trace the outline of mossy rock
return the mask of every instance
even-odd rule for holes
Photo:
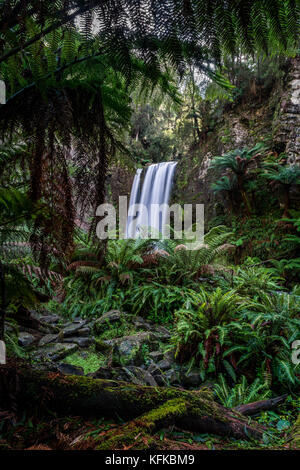
[[[106,353],[112,350],[112,346],[106,342],[100,339],[95,339],[94,342],[95,346],[95,350],[101,353]]]
[[[125,319],[125,314],[122,312],[118,310],[110,310],[103,315],[98,319],[95,321],[94,326],[94,332],[99,335],[105,332],[108,328],[121,326],[124,323]]]
[[[110,343],[113,345],[113,365],[120,365],[124,366],[129,365],[134,365],[139,366],[145,362],[145,352],[155,349],[159,346],[158,341],[158,337],[156,334],[148,332],[140,332],[133,335],[123,337]]]
[[[44,358],[56,361],[63,359],[67,356],[73,353],[78,349],[78,345],[73,343],[51,343],[43,346],[38,349],[35,354],[36,357],[41,359]]]

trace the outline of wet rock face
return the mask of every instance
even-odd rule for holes
[[[273,123],[273,137],[274,141],[283,144],[283,149],[287,156],[287,164],[300,164],[300,55],[291,60],[291,64],[289,74],[289,79],[284,93],[281,98],[276,117]]]
[[[203,132],[201,143],[190,151],[187,155],[182,156],[177,167],[172,202],[205,204],[205,224],[212,218],[221,215],[228,209],[227,201],[221,196],[211,191],[211,184],[220,178],[220,172],[209,168],[213,158],[219,155],[223,155],[231,150],[246,147],[252,147],[260,141],[271,139],[273,148],[278,154],[284,152],[287,156],[287,164],[300,164],[300,54],[290,61],[290,68],[282,83],[277,83],[262,99],[257,96],[242,105],[235,105],[227,107],[219,116],[215,118],[213,126],[209,131]]]

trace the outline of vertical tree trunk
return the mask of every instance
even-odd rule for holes
[[[251,214],[251,208],[246,192],[244,188],[243,179],[241,175],[237,175],[238,177],[238,185],[240,193],[241,193],[242,199],[244,203],[246,212],[249,217]]]
[[[106,182],[107,169],[108,165],[107,150],[107,129],[105,120],[103,104],[102,99],[102,93],[100,89],[99,92],[98,97],[96,101],[96,105],[99,113],[99,135],[98,152],[97,173],[95,185],[96,191],[96,203],[95,212],[97,207],[105,202],[106,188],[105,186]],[[100,241],[98,256],[99,261],[101,262],[105,253],[106,249],[106,240],[97,240],[98,244]],[[91,229],[94,233],[92,234],[92,238],[96,241],[96,227],[101,218],[95,215],[93,223],[91,225]]]
[[[289,196],[290,190],[290,186],[286,186],[288,185],[284,186],[284,207],[283,218],[287,218],[289,217],[290,201],[290,194]]]

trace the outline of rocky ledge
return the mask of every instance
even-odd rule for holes
[[[97,318],[89,319],[75,318],[71,321],[64,322],[60,316],[48,313],[42,314],[31,312],[32,316],[40,326],[36,330],[20,327],[18,341],[28,354],[34,367],[70,375],[88,375],[92,377],[127,381],[135,384],[157,386],[171,386],[189,388],[198,388],[202,382],[198,368],[190,370],[185,366],[180,365],[176,362],[172,348],[170,344],[171,332],[165,327],[151,323],[140,317],[135,317],[117,310],[112,310]],[[93,370],[85,370],[85,359],[93,355]]]

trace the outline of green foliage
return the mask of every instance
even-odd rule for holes
[[[235,190],[237,186],[237,182],[236,177],[232,177],[224,176],[221,179],[216,182],[212,184],[211,188],[215,193],[223,191],[230,192],[234,191]]]
[[[262,158],[266,153],[267,147],[262,143],[258,143],[252,148],[246,148],[233,150],[221,156],[215,157],[211,162],[210,168],[229,171],[232,175],[229,177],[225,176],[211,187],[216,191],[224,190],[230,193],[232,198],[231,203],[232,207],[234,206],[233,201],[233,195],[237,192],[242,200],[248,216],[251,214],[252,210],[250,200],[247,194],[247,190],[249,190],[249,178],[251,174],[251,167],[258,165],[258,160]]]
[[[144,284],[136,286],[133,288],[130,294],[130,298],[126,301],[125,306],[133,313],[141,313],[154,322],[169,323],[173,321],[174,317],[174,312],[179,308],[180,308],[190,293],[189,289],[171,285],[162,285],[156,282],[152,282],[151,284]]]
[[[280,283],[283,279],[275,275],[271,270],[261,266],[253,267],[239,267],[236,272],[233,278],[233,285],[236,290],[239,294],[244,295],[249,297],[258,298],[265,293],[271,293],[277,291],[281,289]]]
[[[261,176],[272,181],[272,182],[276,182],[284,186],[290,186],[293,184],[300,184],[300,168],[296,165],[286,165],[282,166],[276,165],[275,169],[270,166],[265,165],[267,169],[264,173],[263,172]]]
[[[225,344],[229,347],[224,354],[224,357],[238,354],[239,358],[237,363],[240,369],[245,371],[250,367],[254,368],[271,383],[272,380],[275,386],[279,385],[284,388],[294,386],[299,383],[299,365],[293,364],[291,360],[291,345],[295,339],[299,336],[300,328],[300,322],[298,315],[300,304],[298,296],[282,293],[270,294],[261,295],[261,302],[252,305],[252,311],[247,310],[240,319],[240,322],[234,322],[228,325]]]
[[[282,224],[277,224],[276,220],[280,214],[274,210],[263,216],[252,216],[246,219],[240,216],[232,218],[232,229],[237,239],[234,243],[240,248],[236,252],[236,263],[239,264],[246,262],[248,256],[255,260],[250,264],[256,264],[271,259],[279,259],[285,256],[290,250],[291,244],[285,240],[286,234],[286,229]]]
[[[221,172],[212,186],[214,192],[228,197],[231,213],[239,213],[239,219],[232,217],[232,231],[223,226],[214,227],[205,236],[203,244],[193,251],[185,249],[186,240],[163,240],[158,254],[150,240],[109,240],[105,249],[85,240],[77,244],[72,255],[75,218],[79,209],[88,219],[95,206],[105,199],[105,183],[109,164],[118,165],[123,155],[129,154],[137,164],[181,158],[195,150],[192,158],[186,159],[190,170],[183,175],[185,188],[199,164],[198,150],[218,121],[228,100],[235,105],[263,97],[285,73],[286,58],[274,56],[274,52],[294,53],[299,31],[299,4],[293,1],[202,1],[186,2],[170,1],[167,9],[159,2],[152,2],[146,16],[143,3],[124,0],[107,3],[107,8],[100,8],[100,2],[69,2],[18,2],[19,14],[13,15],[16,1],[0,2],[0,73],[6,84],[8,102],[0,108],[1,141],[0,150],[0,251],[8,305],[0,304],[11,314],[21,307],[29,308],[37,301],[36,292],[49,253],[58,253],[60,274],[67,260],[67,274],[59,292],[55,292],[48,276],[49,291],[65,298],[61,303],[52,299],[51,308],[67,316],[97,317],[114,308],[141,315],[155,322],[174,325],[172,344],[179,361],[199,366],[201,378],[215,378],[221,370],[220,383],[215,390],[222,403],[230,406],[270,396],[267,388],[296,390],[299,385],[299,366],[291,364],[291,344],[299,335],[299,285],[289,295],[284,292],[299,275],[299,220],[290,207],[290,188],[300,182],[299,167],[282,165],[284,155],[267,154],[265,144],[228,151],[233,134],[227,124],[222,127],[221,143],[227,153],[213,159],[211,167]],[[106,359],[91,350],[86,361],[79,352],[67,359],[76,365],[83,365],[86,372],[95,371]],[[276,223],[279,217],[278,198],[265,186],[266,179],[284,192],[285,200],[285,222],[294,223],[294,227]],[[11,354],[23,355],[17,344],[17,335],[10,330],[5,335]],[[43,252],[39,267],[33,260],[30,243]],[[240,264],[248,254],[254,258],[243,266],[227,268],[228,260]],[[125,333],[126,326],[107,331],[106,338]],[[249,218],[241,217],[241,201]],[[262,206],[271,213],[260,217]],[[260,266],[267,260],[269,269]],[[265,137],[257,134],[257,142]]]
[[[143,264],[143,255],[149,251],[151,244],[150,240],[138,239],[121,239],[117,240],[109,239],[107,245],[105,255],[102,261],[99,258],[99,248],[91,246],[80,248],[74,252],[71,264],[67,267],[71,271],[75,271],[77,276],[83,276],[87,279],[90,279],[90,283],[91,287],[99,286],[102,283],[115,282],[121,284],[132,283],[137,267]]]
[[[75,366],[83,368],[84,374],[92,373],[98,370],[100,367],[105,366],[106,362],[106,357],[92,349],[83,353],[79,352],[76,352],[66,358],[64,361]]]
[[[257,143],[252,149],[246,148],[233,150],[221,156],[216,157],[212,160],[211,164],[211,168],[216,169],[229,169],[236,175],[240,175],[244,176],[246,173],[250,164],[263,155],[266,150],[265,145],[261,143]]]
[[[39,204],[33,204],[29,197],[21,191],[14,189],[0,188],[0,244],[1,268],[4,274],[4,284],[5,296],[0,299],[1,308],[11,311],[16,311],[21,306],[27,308],[32,306],[38,301],[32,284],[24,272],[24,267],[20,258],[21,255],[30,251],[29,238],[33,228],[33,223],[37,216],[45,213],[44,208]],[[5,297],[5,306],[3,304]]]
[[[224,326],[232,321],[238,314],[242,307],[242,299],[237,295],[235,291],[230,291],[223,293],[221,289],[217,288],[213,293],[209,294],[203,290],[199,293],[191,292],[189,297],[186,302],[184,307],[176,312],[177,319],[175,332],[172,338],[176,353],[180,360],[186,361],[192,358],[196,362],[203,361],[203,369],[212,368],[216,370],[217,362],[221,353],[221,348],[224,338]],[[215,360],[216,364],[212,364]]]
[[[214,392],[216,396],[223,406],[228,408],[232,408],[241,405],[251,403],[256,401],[268,399],[272,393],[268,388],[265,383],[261,383],[259,378],[255,379],[251,385],[248,385],[247,378],[244,376],[241,377],[241,383],[236,384],[232,387],[228,385],[223,375],[221,373],[219,376],[219,383],[215,384],[214,388]]]
[[[4,339],[6,346],[6,352],[8,357],[16,357],[23,358],[23,359],[27,357],[25,352],[23,348],[18,344],[18,335],[19,331],[18,326],[14,320],[10,318],[8,318],[6,322],[6,325],[4,335]]]
[[[228,228],[224,226],[218,226],[211,229],[204,237],[204,243],[197,248],[192,250],[186,248],[185,244],[186,240],[165,240],[164,248],[169,254],[169,256],[162,257],[160,265],[157,271],[157,276],[160,280],[165,279],[169,283],[188,285],[200,276],[214,273],[214,266],[220,258],[234,247],[227,242],[232,235]]]

